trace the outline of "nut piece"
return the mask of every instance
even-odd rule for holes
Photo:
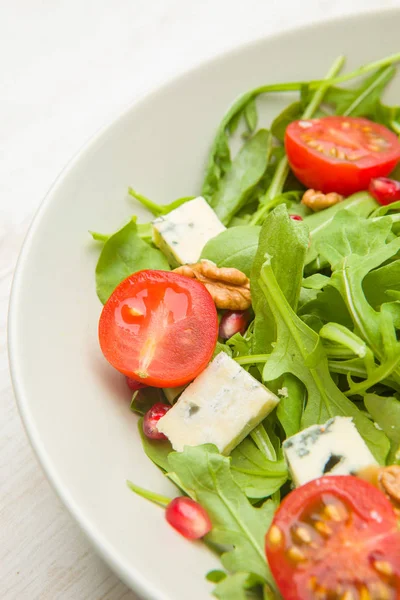
[[[343,196],[335,192],[331,192],[325,195],[323,192],[312,189],[308,189],[304,194],[302,198],[301,203],[305,205],[309,208],[316,212],[325,209],[338,203],[344,200]]]
[[[400,508],[400,466],[392,465],[381,469],[378,479],[379,483],[379,486],[382,490],[387,496],[394,506],[399,512]]]
[[[221,309],[240,310],[247,310],[251,305],[250,282],[246,275],[236,268],[218,268],[213,262],[203,259],[198,263],[190,265],[184,265],[177,268],[173,271],[181,275],[196,279],[205,285],[212,297],[217,308]]]

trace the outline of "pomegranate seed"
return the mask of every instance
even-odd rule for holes
[[[387,205],[399,200],[400,200],[400,182],[389,178],[381,177],[379,178],[371,179],[369,187],[369,192],[375,199],[379,204],[383,205]]]
[[[149,387],[144,384],[137,381],[129,377],[126,377],[126,381],[128,386],[132,391],[136,391],[145,387]]]
[[[163,404],[165,403],[158,402],[151,407],[145,414],[143,420],[143,431],[146,436],[151,439],[159,440],[163,440],[167,439],[165,435],[157,430],[157,424],[159,419],[165,415],[171,407],[171,405]]]
[[[227,340],[235,334],[238,333],[244,334],[246,330],[249,323],[249,315],[247,311],[226,311],[222,317],[220,322],[219,329],[219,336],[223,339]]]
[[[204,536],[212,529],[212,525],[209,516],[202,506],[195,501],[187,497],[177,497],[167,506],[165,515],[167,522],[179,532],[183,536],[188,539],[198,539]]]
[[[304,219],[299,215],[295,214],[291,214],[289,215],[292,220],[298,221],[302,221]]]

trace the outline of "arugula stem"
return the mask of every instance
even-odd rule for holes
[[[324,344],[324,349],[328,358],[351,359],[355,358],[355,354],[350,350],[342,346],[334,346],[330,344]]]
[[[129,196],[130,195],[137,200],[151,212],[156,216],[162,215],[163,211],[163,207],[150,200],[150,199],[137,192],[130,186],[128,189]]]
[[[105,243],[111,236],[106,234],[101,234],[101,233],[89,230],[90,235],[92,236],[93,240]]]
[[[132,481],[127,480],[127,485],[133,492],[142,497],[151,501],[156,504],[166,508],[172,500],[172,499],[155,493],[140,487],[131,482]]]
[[[242,356],[234,358],[234,360],[239,363],[237,364],[244,365],[262,363],[266,362],[268,358],[269,354],[260,354],[258,355],[250,355]]]
[[[250,434],[253,440],[257,447],[265,456],[268,460],[272,461],[276,461],[276,455],[275,450],[264,427],[262,423],[255,428],[253,430]]]
[[[259,209],[254,213],[250,221],[250,225],[257,225],[269,211],[270,206],[269,201],[282,193],[285,182],[290,170],[286,154],[280,161],[273,176],[270,186],[261,200]],[[311,118],[321,103],[325,94],[331,85],[331,80],[336,74],[340,72],[345,60],[344,56],[339,56],[335,61],[325,77],[314,94],[309,104],[302,115],[303,120]]]
[[[344,375],[361,378],[366,380],[368,378],[368,374],[365,368],[360,364],[350,364],[346,361],[328,361],[328,365],[331,372]],[[388,377],[378,382],[389,387],[397,391],[400,391],[400,387],[395,381]]]
[[[361,394],[365,392],[371,387],[389,376],[397,367],[400,363],[400,353],[399,353],[393,357],[376,368],[373,372],[367,379],[362,382],[352,385],[348,391],[344,392],[346,396],[357,395]]]
[[[344,346],[350,350],[356,355],[363,359],[366,356],[368,349],[365,342],[347,328],[337,323],[327,323],[320,329],[319,333],[320,337],[330,341],[335,342]]]

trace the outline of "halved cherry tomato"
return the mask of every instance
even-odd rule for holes
[[[210,360],[216,344],[218,333],[218,322],[216,309],[212,298],[203,284],[173,272],[146,270],[132,274],[118,286],[104,306],[99,323],[99,338],[102,351],[107,360],[119,371],[130,377],[147,385],[158,387],[176,387],[192,381],[205,367]]]
[[[400,159],[400,143],[396,135],[384,126],[362,118],[330,116],[317,119],[293,121],[287,128],[285,135],[285,147],[290,165],[295,175],[305,186],[327,193],[334,191],[347,196],[358,191],[367,190],[371,179],[388,175]]]
[[[329,600],[398,600],[400,596],[400,533],[397,528],[397,520],[392,506],[384,494],[369,483],[354,476],[330,476],[316,479],[296,489],[285,498],[276,513],[266,537],[266,554],[272,573],[285,600],[314,600],[318,598]]]

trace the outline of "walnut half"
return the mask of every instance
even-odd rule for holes
[[[214,300],[216,307],[220,309],[241,310],[247,310],[251,305],[250,281],[244,273],[235,268],[218,268],[213,262],[206,260],[202,260],[195,264],[181,266],[173,270],[177,273],[195,279],[204,284]]]
[[[325,209],[338,203],[344,200],[343,196],[335,192],[324,194],[323,192],[312,189],[308,189],[303,195],[301,202],[303,204],[312,210],[316,212]]]

